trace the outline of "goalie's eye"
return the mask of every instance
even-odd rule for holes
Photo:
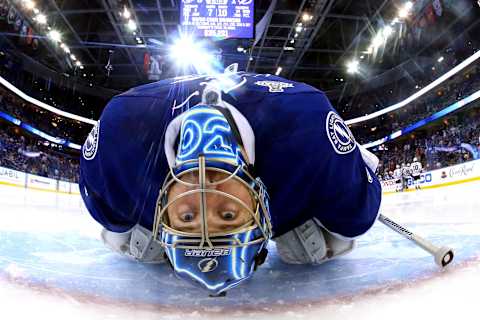
[[[180,219],[184,222],[192,222],[194,219],[194,213],[190,212],[185,212],[187,213],[184,213],[180,215]]]
[[[235,220],[235,219],[237,215],[235,212],[231,211],[225,211],[221,213],[222,220],[223,219],[229,221]]]

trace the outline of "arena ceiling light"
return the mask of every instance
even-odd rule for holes
[[[359,61],[355,59],[347,63],[347,72],[353,74],[358,72],[359,70]]]
[[[398,16],[403,19],[407,17],[410,13],[413,7],[413,2],[409,1],[405,3],[404,7],[399,10]]]
[[[381,33],[377,33],[377,34],[372,41],[371,46],[373,49],[377,49],[378,48],[384,43],[384,39]]]
[[[382,31],[382,35],[386,41],[386,39],[387,39],[393,34],[394,30],[391,26],[385,26],[383,30]]]
[[[56,42],[60,42],[61,40],[61,36],[60,32],[54,29],[48,32],[48,37],[52,39],[52,40]]]
[[[177,39],[169,49],[169,58],[185,73],[192,68],[196,70],[200,74],[215,74],[215,61],[214,56],[204,49],[202,42],[195,40],[190,36],[186,35],[183,35]]]
[[[60,45],[62,49],[63,49],[65,53],[70,54],[71,52],[70,48],[66,45],[62,43],[61,45]]]
[[[35,7],[35,3],[31,0],[23,0],[23,3],[26,8],[30,10],[33,10]]]
[[[45,30],[47,37],[60,46],[67,55],[70,55],[70,58],[75,57],[74,62],[77,58],[73,55],[71,55],[71,50],[62,41],[62,34],[57,30],[48,25],[47,16],[39,11],[35,6],[35,2],[31,0],[20,0],[23,6],[27,9],[33,11],[33,13],[29,13],[33,16],[32,20],[41,25],[43,25],[43,30]],[[83,64],[81,68],[83,70]]]
[[[306,22],[311,21],[313,18],[313,16],[307,13],[303,13],[302,18],[303,21]]]
[[[130,18],[127,22],[127,28],[131,31],[135,31],[137,29],[137,25],[135,21],[131,19]]]
[[[303,28],[303,24],[302,23],[298,23],[296,27],[295,31],[298,33],[302,32]]]
[[[122,13],[123,17],[126,19],[130,19],[131,15],[131,14],[127,7],[124,7],[124,9]]]
[[[47,23],[47,18],[44,14],[40,13],[38,14],[34,17],[34,19],[37,23],[42,24],[42,25]]]
[[[404,7],[408,10],[411,10],[413,7],[413,3],[412,1],[408,1],[406,2]]]

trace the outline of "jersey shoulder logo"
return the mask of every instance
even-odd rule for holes
[[[97,152],[100,130],[100,119],[93,128],[89,134],[83,146],[82,154],[83,154],[84,159],[89,160],[93,160]]]
[[[268,87],[270,92],[274,93],[283,92],[285,91],[285,88],[293,88],[294,86],[293,84],[285,82],[277,81],[257,81],[254,83],[258,86],[261,86]]]
[[[326,132],[329,139],[336,153],[341,154],[347,154],[353,151],[356,147],[356,142],[353,135],[348,127],[344,122],[339,115],[332,111],[330,111],[326,118]]]

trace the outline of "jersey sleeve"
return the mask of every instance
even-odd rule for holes
[[[333,108],[324,94],[316,90],[316,92],[278,96],[269,102],[272,110],[270,124],[264,127],[271,131],[270,133],[260,131],[257,141],[263,145],[257,148],[260,172],[267,172],[265,185],[274,187],[270,190],[272,217],[274,224],[278,226],[276,236],[284,233],[312,218],[332,233],[344,238],[353,238],[361,235],[368,231],[377,219],[381,198],[381,185],[371,168],[365,163],[360,150],[349,128]],[[262,136],[269,136],[272,138],[266,142],[259,142]]]
[[[161,140],[163,132],[164,114],[162,100],[150,97],[133,97],[125,96],[113,98],[104,110],[99,121],[90,134],[82,148],[82,154],[80,162],[80,178],[79,185],[82,198],[91,216],[107,230],[115,232],[125,232],[141,221],[144,227],[150,228],[156,201],[162,178],[167,169]]]

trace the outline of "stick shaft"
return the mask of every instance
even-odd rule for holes
[[[406,238],[410,240],[426,251],[434,255],[436,254],[439,248],[437,247],[427,240],[415,234],[404,227],[393,221],[384,215],[380,214],[379,219],[382,223],[391,229],[395,231]]]

